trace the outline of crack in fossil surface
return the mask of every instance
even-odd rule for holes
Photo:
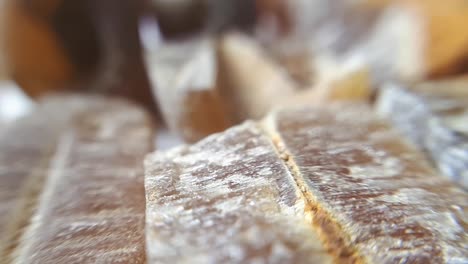
[[[152,154],[146,160],[146,184],[147,205],[146,232],[148,260],[152,263],[161,262],[196,263],[333,263],[332,259],[323,247],[311,225],[304,220],[303,213],[305,204],[301,194],[284,164],[278,157],[270,140],[262,131],[257,123],[248,122],[225,132],[209,137],[194,145],[175,149],[169,152]]]
[[[465,263],[464,244],[467,238],[465,222],[466,194],[435,172],[418,152],[405,143],[400,136],[375,117],[367,106],[334,107],[294,109],[274,113],[260,122],[249,122],[204,139],[196,144],[150,155],[146,160],[146,229],[147,251],[150,262],[206,263],[211,262],[247,263],[259,260],[271,263],[326,263],[372,263]]]
[[[440,263],[453,262],[457,263],[466,261],[466,242],[468,238],[465,225],[467,202],[467,194],[433,170],[422,154],[406,143],[398,133],[390,128],[386,123],[378,119],[367,106],[361,105],[348,106],[333,105],[319,108],[301,108],[278,112],[263,121],[281,157],[288,166],[310,207],[313,223],[324,243],[338,262],[345,263],[398,263],[402,262],[421,263]]]
[[[279,157],[284,163],[294,181],[301,193],[301,198],[305,201],[304,214],[305,220],[312,225],[314,229],[321,241],[325,249],[329,251],[333,258],[335,263],[366,263],[363,257],[360,256],[355,248],[349,244],[349,239],[342,230],[339,224],[335,222],[326,210],[321,207],[312,193],[307,186],[293,156],[287,150],[281,137],[276,128],[276,123],[274,119],[274,114],[271,114],[260,124],[263,131],[271,140]]]

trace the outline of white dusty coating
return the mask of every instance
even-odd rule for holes
[[[50,167],[52,159],[60,137],[71,123],[74,116],[81,112],[86,111],[91,104],[99,104],[103,99],[98,97],[65,95],[55,95],[44,97],[31,114],[12,123],[3,130],[0,139],[0,259],[0,263],[10,263],[12,254],[18,243],[22,233],[29,223],[31,217],[37,208],[37,201]]]
[[[401,140],[401,136],[390,129],[373,115],[368,107],[354,106],[331,106],[325,109],[302,109],[286,111],[278,114],[275,119],[277,132],[281,137],[286,150],[298,169],[300,176],[299,182],[310,202],[317,205],[329,214],[330,220],[340,226],[345,238],[350,237],[346,243],[355,247],[360,255],[370,263],[468,263],[468,242],[467,221],[468,195],[434,171],[419,152]]]
[[[17,121],[2,129],[0,136],[0,263],[4,263],[8,259],[11,252],[17,242],[18,237],[27,223],[36,203],[35,197],[37,192],[41,190],[43,181],[46,175],[54,148],[56,147],[59,135],[66,125],[67,119],[63,113],[59,113],[52,111],[48,107],[40,106],[34,113]]]
[[[211,136],[192,146],[184,146],[165,153],[154,153],[145,160],[146,176],[145,181],[147,205],[146,210],[146,234],[148,263],[330,263],[331,259],[323,249],[311,225],[305,218],[305,202],[292,177],[269,140],[254,123],[249,122],[223,133]]]
[[[378,101],[378,110],[381,115],[386,117],[406,136],[419,147],[427,152],[439,169],[454,182],[461,184],[464,188],[468,188],[468,91],[468,82],[455,82],[444,82],[423,84],[410,89],[391,84],[384,86]]]
[[[82,108],[72,118],[57,147],[39,203],[38,209],[21,239],[20,244],[14,254],[14,263],[145,263],[144,242],[144,198],[142,158],[151,149],[153,136],[149,119],[140,109],[118,100],[80,97],[70,97],[70,107]],[[55,104],[63,106],[63,99],[48,100],[50,108]]]

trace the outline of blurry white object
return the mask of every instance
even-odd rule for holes
[[[170,131],[166,129],[161,129],[163,130],[158,130],[156,137],[155,143],[157,151],[162,151],[170,149],[177,146],[183,145],[184,143],[183,139],[176,134],[175,133],[171,133]]]
[[[190,137],[194,134],[186,128],[183,121],[187,116],[187,109],[185,105],[191,93],[196,92],[210,91],[214,89],[216,78],[216,63],[214,51],[214,43],[209,39],[194,39],[189,41],[183,42],[166,43],[157,45],[157,49],[147,49],[145,55],[145,60],[150,79],[152,83],[153,89],[164,119],[170,130],[181,132],[182,135]]]
[[[157,51],[159,46],[162,42],[162,36],[157,22],[154,17],[146,16],[145,16],[140,19],[139,24],[139,33],[141,41],[143,46],[146,51],[151,51],[155,52]]]
[[[5,123],[10,122],[27,114],[31,111],[34,106],[34,104],[20,89],[16,84],[10,81],[0,81],[0,123]]]

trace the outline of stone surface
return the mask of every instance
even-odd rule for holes
[[[17,241],[34,210],[37,202],[37,197],[41,190],[55,149],[58,143],[59,135],[63,130],[68,120],[68,113],[57,113],[53,107],[43,106],[35,110],[34,114],[23,118],[14,123],[10,123],[0,131],[0,259],[6,260],[16,245]]]
[[[147,203],[146,232],[148,263],[332,263],[311,227],[304,218],[307,211],[302,195],[284,164],[275,151],[274,147],[258,125],[249,122],[218,135],[211,136],[190,147],[181,147],[166,153],[159,153],[149,156],[146,161],[146,178],[145,182]]]
[[[341,263],[463,263],[467,261],[466,210],[468,206],[466,193],[438,174],[429,164],[421,153],[402,139],[398,133],[376,117],[367,105],[332,105],[327,106],[291,109],[273,113],[259,123],[248,122],[220,134],[214,135],[196,144],[149,156],[146,161],[147,228],[146,233],[148,259],[150,263],[173,262],[220,262],[319,263],[330,261]]]
[[[332,106],[324,109],[303,109],[281,112],[270,120],[270,129],[278,138],[280,148],[288,157],[299,185],[304,191],[306,198],[314,212],[314,223],[318,225],[326,245],[336,254],[342,257],[352,254],[362,261],[369,263],[396,263],[400,262],[423,263],[462,263],[467,261],[467,248],[466,211],[468,204],[468,195],[435,172],[425,160],[422,154],[402,140],[401,136],[375,117],[368,107],[350,107]]]
[[[461,80],[454,81],[443,81],[432,83],[425,83],[408,89],[395,85],[388,85],[384,87],[378,102],[378,111],[384,116],[390,119],[397,128],[401,131],[414,143],[428,154],[440,170],[454,181],[468,188],[468,104],[468,82]]]
[[[48,106],[54,109],[77,109],[57,138],[58,142],[52,153],[52,158],[48,166],[44,187],[38,199],[38,206],[12,255],[13,263],[49,263],[53,262],[70,263],[145,263],[144,242],[144,196],[142,159],[146,153],[152,149],[153,133],[149,117],[138,108],[123,101],[90,97],[57,97],[48,101]]]

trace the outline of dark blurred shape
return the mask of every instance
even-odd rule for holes
[[[120,95],[132,99],[152,108],[154,107],[152,96],[143,63],[138,32],[138,20],[144,8],[144,0],[119,0],[115,1],[105,0],[96,1],[90,0],[79,1],[69,0],[47,1],[33,0],[11,1],[7,3],[5,38],[6,44],[7,64],[14,80],[32,97],[37,97],[50,91],[67,90],[85,90],[99,93]]]
[[[286,34],[292,29],[292,21],[290,9],[288,5],[287,1],[279,0],[256,0],[256,9],[258,13],[259,19],[272,19],[275,21],[276,25],[281,33]]]
[[[176,37],[182,35],[192,34],[198,32],[202,29],[207,11],[203,1],[195,0],[186,1],[186,0],[177,1],[165,0],[150,0],[150,12],[156,16],[162,34],[169,38]]]
[[[162,33],[164,37],[169,39],[185,37],[193,35],[197,33],[216,33],[232,29],[238,29],[246,31],[250,31],[254,26],[256,18],[256,5],[255,0],[180,0],[176,1],[172,0],[149,0],[149,12],[155,15],[159,24]]]
[[[95,70],[101,58],[99,57],[101,54],[98,43],[97,34],[97,30],[93,24],[92,14],[81,1],[61,1],[52,15],[49,19],[52,23],[52,28],[60,37],[66,52],[72,63],[77,67],[80,74],[87,75],[92,74]]]
[[[255,3],[256,0],[205,0],[209,10],[208,24],[207,28],[213,32],[221,32],[235,29],[248,32],[251,31],[256,22],[257,14]]]
[[[140,15],[142,14],[145,7],[144,0],[103,0],[97,1],[91,0],[87,0],[87,5],[91,10],[94,24],[97,29],[98,35],[98,42],[100,47],[102,60],[100,62],[96,77],[97,80],[92,88],[103,93],[110,93],[119,95],[130,98],[142,103],[147,106],[151,106],[152,111],[155,107],[150,85],[144,64],[138,28]]]

